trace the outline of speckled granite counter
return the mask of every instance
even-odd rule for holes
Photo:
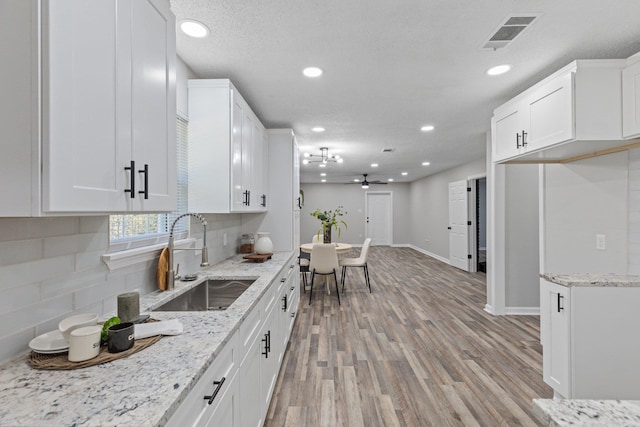
[[[612,273],[604,274],[582,273],[567,274],[544,273],[540,275],[544,279],[554,283],[570,287],[573,286],[589,286],[618,287],[640,287],[640,276],[636,275],[616,274]]]
[[[48,371],[31,369],[26,362],[26,355],[0,366],[0,426],[152,426],[164,424],[212,362],[248,312],[258,301],[293,253],[275,253],[272,259],[263,263],[247,263],[238,255],[209,268],[200,274],[200,278],[193,282],[176,282],[175,290],[155,293],[141,298],[141,311],[145,312],[158,306],[207,279],[236,279],[257,278],[255,282],[225,311],[194,312],[154,312],[153,317],[160,320],[179,318],[185,328],[182,335],[165,337],[149,348],[120,360],[88,368],[69,371]]]
[[[535,399],[533,404],[535,413],[545,425],[557,427],[574,426],[605,427],[623,427],[640,426],[640,401],[593,400],[571,400]]]

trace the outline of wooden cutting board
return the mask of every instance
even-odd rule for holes
[[[166,274],[169,268],[169,250],[166,246],[161,252],[158,263],[157,273],[157,277],[158,285],[159,289],[163,291],[167,289]]]

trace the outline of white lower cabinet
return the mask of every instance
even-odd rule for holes
[[[564,286],[541,279],[541,339],[543,347],[543,377],[545,382],[552,387],[557,397],[575,399],[621,399],[640,400],[640,364],[637,359],[640,352],[640,340],[635,338],[640,327],[640,287],[590,286]]]
[[[213,362],[193,388],[167,423],[168,426],[201,426],[214,425],[239,426],[238,386],[237,375],[238,365],[236,344],[237,340],[237,332],[222,349]],[[224,418],[232,422],[223,424],[215,419]]]

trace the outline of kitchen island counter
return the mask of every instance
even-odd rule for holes
[[[244,318],[257,303],[279,273],[292,258],[293,252],[274,253],[272,260],[262,263],[248,263],[238,255],[201,271],[198,280],[191,282],[177,282],[174,290],[154,293],[141,297],[141,311],[146,312],[209,279],[257,279],[227,310],[192,312],[153,312],[152,317],[159,320],[179,319],[184,326],[184,334],[164,337],[148,348],[122,359],[88,368],[65,371],[41,370],[32,369],[27,363],[27,353],[0,366],[0,426],[83,426],[124,425],[149,426],[164,425],[236,331]]]

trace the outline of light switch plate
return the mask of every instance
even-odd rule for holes
[[[596,249],[598,250],[602,250],[602,251],[606,250],[606,238],[604,234],[597,234],[596,237]]]

